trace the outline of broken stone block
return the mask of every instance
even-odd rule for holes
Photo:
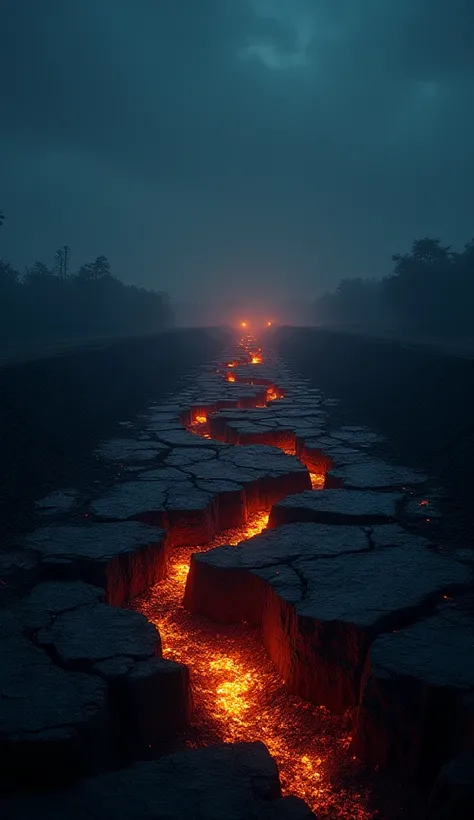
[[[8,606],[22,595],[38,579],[40,570],[40,564],[38,554],[32,549],[25,548],[6,551],[0,550],[0,606],[4,607]]]
[[[310,521],[326,524],[350,524],[361,525],[385,523],[395,519],[397,515],[397,504],[402,501],[403,495],[396,493],[351,490],[336,490],[327,489],[317,492],[301,492],[284,498],[272,507],[268,527],[274,527],[297,521]]]
[[[266,509],[290,493],[297,493],[311,487],[311,481],[308,471],[294,456],[287,455],[276,447],[253,445],[232,447],[223,451],[220,456],[220,462],[234,465],[235,468],[254,471],[259,479],[258,490],[258,500],[256,508],[248,510],[251,512]]]
[[[33,589],[31,593],[22,600],[16,609],[16,617],[23,630],[27,633],[35,633],[39,630],[50,626],[55,618],[61,613],[73,610],[81,606],[104,602],[105,598],[104,590],[84,583],[80,581],[66,582],[51,581],[41,583]]]
[[[451,606],[443,612],[400,631],[379,636],[372,645],[368,656],[361,686],[361,693],[353,741],[353,747],[355,754],[383,768],[400,770],[406,774],[423,778],[432,778],[449,757],[460,751],[460,737],[465,732],[466,717],[463,698],[474,691],[474,625]]]
[[[348,465],[330,470],[326,475],[325,488],[337,488],[341,487],[358,490],[363,489],[386,489],[410,487],[427,482],[427,476],[408,468],[389,464],[379,459],[366,458],[365,460],[358,463]]]
[[[66,490],[62,491],[56,491],[45,497],[35,502],[35,506],[42,514],[50,516],[68,512],[73,508],[77,500],[77,491],[73,490]]]
[[[347,425],[342,427],[338,430],[331,433],[331,437],[348,443],[352,446],[360,446],[364,447],[383,442],[384,438],[379,434],[372,431],[368,428],[360,426],[355,426]]]
[[[97,603],[61,613],[55,619],[50,627],[40,630],[37,637],[38,644],[48,649],[49,653],[65,668],[87,671],[91,671],[95,664],[118,657],[128,657],[135,661],[146,660],[155,656],[161,656],[161,643],[158,631],[144,616],[137,612],[111,607],[106,604]]]
[[[217,531],[230,529],[241,526],[247,519],[247,515],[246,494],[244,488],[240,485],[231,481],[209,479],[195,482],[197,487],[207,493],[211,494],[216,498],[217,514]]]
[[[119,820],[185,820],[191,816],[193,820],[299,820],[315,820],[314,815],[302,800],[292,797],[282,797],[277,766],[262,743],[240,743],[213,746],[176,753],[153,761],[140,763],[130,768],[89,779],[72,789],[50,794],[25,795],[5,803],[5,811],[17,820],[50,820],[54,817],[72,820],[88,820],[92,817],[115,818]]]
[[[103,521],[127,521],[134,520],[158,527],[162,527],[164,523],[164,514],[166,498],[171,482],[146,481],[142,480],[117,484],[108,494],[94,501],[91,506],[92,513]]]
[[[474,754],[469,754],[453,760],[446,764],[441,770],[435,783],[431,797],[426,820],[471,820],[474,815]]]
[[[42,558],[43,575],[50,578],[60,578],[77,579],[105,589],[107,602],[117,607],[144,591],[164,577],[167,563],[165,533],[158,529],[146,526],[137,522],[127,522],[103,524],[91,522],[83,526],[62,526],[40,528],[25,538],[25,546],[38,552]]]
[[[426,540],[418,538],[393,525],[370,528],[327,526],[312,524],[293,524],[265,532],[234,547],[223,547],[193,555],[183,603],[189,610],[226,623],[246,621],[261,625],[264,644],[290,692],[339,713],[357,704],[360,680],[369,647],[378,634],[403,626],[453,589],[463,589],[472,577],[469,567],[428,549]]]
[[[25,787],[59,786],[72,780],[110,768],[113,760],[111,744],[109,713],[106,684],[97,677],[74,671],[67,671],[54,665],[47,654],[21,637],[11,637],[0,641],[0,755],[3,763],[0,769],[0,788],[4,790]]]
[[[179,468],[184,468],[189,465],[206,460],[217,459],[217,450],[213,449],[205,449],[198,447],[194,448],[190,447],[175,447],[170,453],[165,460],[165,464]]]
[[[106,460],[114,462],[135,463],[154,461],[161,457],[167,452],[168,448],[161,443],[150,441],[142,441],[138,439],[131,439],[121,438],[108,440],[96,450],[97,455]]]
[[[337,556],[344,553],[370,549],[368,536],[361,528],[344,526],[336,528],[308,523],[295,523],[262,533],[242,542],[237,546],[221,546],[207,552],[193,554],[187,579],[183,604],[189,611],[203,615],[218,623],[234,623],[240,621],[261,625],[265,602],[265,585],[259,571],[265,568],[276,567],[275,572],[282,577],[286,566],[306,556],[319,557]]]
[[[162,743],[187,728],[191,719],[192,711],[192,698],[188,668],[184,665],[162,658],[155,657],[136,662],[131,657],[117,657],[95,664],[93,671],[101,676],[108,683],[110,702],[118,721],[118,736],[123,759],[129,761],[149,757],[153,752],[159,750]]]

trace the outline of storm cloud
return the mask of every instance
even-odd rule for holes
[[[382,276],[389,270],[391,253],[405,250],[416,236],[436,235],[457,246],[472,236],[474,220],[474,4],[467,0],[180,0],[2,0],[0,10],[4,38],[0,55],[2,83],[2,131],[0,145],[0,207],[6,214],[1,254],[19,265],[51,258],[57,245],[68,243],[78,264],[103,252],[110,257],[114,272],[127,282],[147,285],[192,298],[208,293],[263,298],[271,285],[272,297],[303,296],[313,298],[344,276]]]

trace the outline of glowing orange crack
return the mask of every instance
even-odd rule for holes
[[[209,545],[175,549],[169,564],[168,576],[133,605],[158,626],[162,639],[164,656],[186,664],[190,670],[195,706],[193,724],[186,745],[195,746],[197,729],[200,745],[218,742],[262,740],[278,763],[283,792],[300,796],[317,812],[320,819],[369,820],[373,817],[365,795],[361,795],[353,784],[360,764],[347,754],[348,718],[331,716],[324,708],[315,706],[290,695],[276,672],[262,644],[260,631],[245,624],[219,626],[203,618],[192,616],[181,606],[192,553],[206,551],[222,544],[235,545],[263,531],[268,523],[268,511],[260,511],[244,525],[216,536]],[[199,414],[195,419],[193,433],[209,438],[204,428],[208,417]],[[311,474],[312,487],[319,490],[324,482],[324,475]],[[343,754],[347,784],[342,789],[338,782]],[[267,390],[267,402],[281,397],[276,388]]]

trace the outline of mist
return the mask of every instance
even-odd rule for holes
[[[256,323],[351,325],[404,328],[427,334],[467,333],[466,304],[472,304],[472,238],[474,219],[474,54],[474,10],[469,0],[401,0],[397,3],[318,0],[189,0],[137,1],[88,0],[76,5],[55,0],[7,0],[1,5],[4,40],[0,61],[5,80],[0,148],[0,208],[5,219],[0,230],[2,338],[154,332],[172,324],[230,324],[250,315]],[[431,277],[432,262],[425,259],[423,269],[401,263],[425,237],[437,248],[448,248],[449,261],[436,261],[436,284]],[[106,257],[107,278],[83,274],[97,259]],[[88,295],[77,299],[77,279],[89,279]],[[449,291],[448,307],[441,317],[435,305]],[[57,252],[69,248],[66,277]]]

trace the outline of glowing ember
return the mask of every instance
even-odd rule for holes
[[[196,424],[206,424],[207,422],[207,416],[202,414],[196,416],[194,421],[195,421]]]
[[[235,374],[229,373],[226,376],[226,380],[229,382],[235,382],[236,380]]]
[[[316,473],[310,473],[310,477],[311,481],[312,489],[316,490],[320,490],[324,489],[325,475]]]
[[[267,402],[273,401],[282,398],[282,397],[277,391],[274,387],[272,387],[267,389],[266,398]]]

